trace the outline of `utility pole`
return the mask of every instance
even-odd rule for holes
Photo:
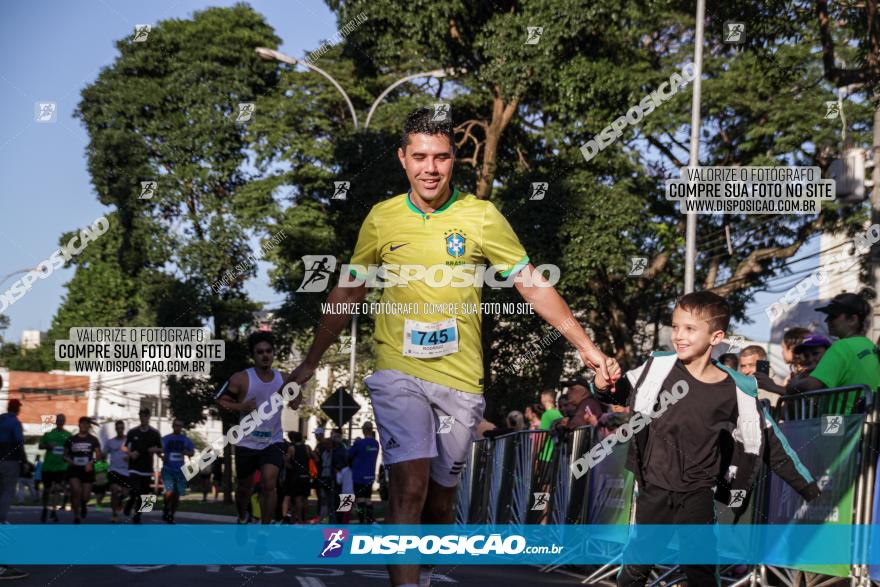
[[[693,82],[692,111],[689,166],[694,168],[699,166],[699,138],[701,118],[700,106],[701,102],[701,84],[703,53],[705,12],[705,0],[698,0],[697,4],[694,63],[695,75]],[[686,245],[684,294],[693,293],[695,286],[696,254],[696,235],[697,213],[688,213],[686,220]]]
[[[872,157],[873,163],[871,195],[871,225],[880,224],[880,95],[875,95],[875,110],[873,118],[873,134]],[[871,280],[875,291],[880,297],[880,242],[872,244],[870,258]],[[875,298],[872,303],[873,314],[869,330],[869,338],[875,342],[880,334],[880,300]]]

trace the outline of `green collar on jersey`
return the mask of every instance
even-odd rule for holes
[[[459,194],[459,190],[457,188],[453,188],[452,194],[444,205],[433,212],[426,214],[413,204],[410,198],[412,190],[411,188],[407,193],[406,202],[408,207],[414,212],[415,212],[424,217],[440,213],[448,209],[456,200]]]

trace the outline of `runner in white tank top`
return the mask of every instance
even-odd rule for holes
[[[279,371],[272,369],[273,378],[267,382],[259,377],[254,367],[245,370],[247,377],[247,393],[245,397],[245,403],[253,400],[257,407],[267,404],[263,409],[268,414],[268,404],[271,400],[271,396],[277,393],[282,386],[283,379]],[[271,445],[283,441],[283,433],[281,421],[282,410],[278,410],[272,417],[264,421],[249,435],[245,437],[239,442],[237,446],[261,450]],[[240,414],[240,419],[248,414],[244,412]]]
[[[280,408],[273,415],[271,407],[273,395],[280,393],[284,383],[285,375],[273,369],[274,353],[274,341],[271,333],[259,331],[249,336],[248,343],[254,363],[254,367],[233,374],[225,393],[217,400],[221,408],[239,413],[239,420],[258,410],[262,421],[253,431],[238,442],[235,447],[237,486],[236,497],[239,523],[247,523],[247,508],[254,487],[253,480],[255,472],[260,470],[261,504],[261,523],[270,524],[275,512],[279,471],[283,468],[286,448],[284,441]],[[287,405],[295,410],[302,400],[301,395]]]

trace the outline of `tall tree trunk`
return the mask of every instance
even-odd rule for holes
[[[508,125],[518,106],[518,98],[506,103],[498,92],[498,87],[493,88],[495,96],[493,100],[492,117],[487,129],[482,164],[478,174],[476,190],[476,196],[481,199],[487,199],[491,196],[493,183],[497,168],[497,161],[498,147],[502,133]]]

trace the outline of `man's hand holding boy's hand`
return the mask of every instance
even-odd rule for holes
[[[605,383],[616,381],[620,376],[620,369],[616,360],[607,356],[594,346],[589,347],[591,348],[579,349],[579,355],[586,366],[595,370],[598,379],[600,376]],[[611,375],[609,370],[616,365],[617,371],[617,376]]]
[[[604,370],[596,369],[596,375],[594,383],[597,388],[602,390],[607,389],[610,383],[613,383],[620,379],[622,370],[616,359],[609,357],[605,357]],[[607,377],[603,374],[607,372]]]

